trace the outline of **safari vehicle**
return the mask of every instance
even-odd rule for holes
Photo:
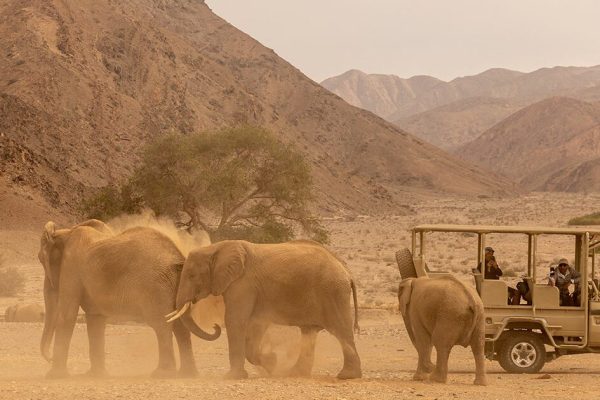
[[[505,280],[485,279],[477,269],[473,269],[474,282],[485,307],[486,343],[486,357],[491,360],[497,360],[505,371],[516,373],[534,373],[540,371],[546,362],[564,355],[591,353],[600,353],[600,293],[598,289],[598,280],[593,279],[596,275],[596,249],[600,247],[600,231],[581,228],[553,228],[506,226],[452,225],[419,225],[412,229],[412,248],[398,251],[396,256],[402,279],[410,277],[433,276],[441,273],[429,270],[427,263],[428,235],[435,232],[456,233],[476,239],[477,265],[483,265],[487,237],[497,238],[507,234],[511,238],[522,238],[527,250],[523,263],[526,267],[526,274],[520,278],[529,285],[529,304],[509,305],[507,301],[508,284]],[[580,290],[580,306],[561,306],[558,288],[547,284],[539,272],[538,238],[550,238],[546,235],[566,235],[569,248],[573,243],[572,265],[581,275]],[[559,240],[554,236],[549,240]]]

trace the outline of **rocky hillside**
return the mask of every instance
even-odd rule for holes
[[[400,119],[394,122],[398,126],[426,141],[446,150],[452,150],[477,138],[483,132],[521,108],[522,104],[510,100],[494,98],[471,97],[453,102],[424,112]]]
[[[0,3],[0,46],[4,55],[0,60],[0,166],[2,191],[17,196],[41,196],[50,208],[73,212],[82,196],[93,188],[122,180],[130,174],[145,142],[166,132],[177,131],[187,134],[237,124],[263,125],[274,131],[282,140],[296,144],[312,163],[321,206],[324,211],[353,210],[364,212],[399,209],[415,195],[440,192],[461,194],[504,193],[511,190],[511,184],[476,172],[472,166],[420,141],[370,113],[353,107],[309,79],[273,52],[215,15],[203,2],[196,0],[133,0],[125,2],[106,0],[11,0]]]
[[[600,103],[591,103],[564,97],[554,97],[537,103],[520,110],[488,130],[475,140],[456,150],[456,154],[467,160],[477,163],[491,170],[516,180],[529,189],[567,191],[600,190]]]

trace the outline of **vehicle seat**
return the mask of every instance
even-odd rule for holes
[[[535,288],[534,297],[534,305],[538,308],[560,308],[560,300],[559,291],[557,287],[540,284],[536,284]]]
[[[507,285],[504,281],[498,280],[482,280],[481,285],[481,291],[482,299],[484,306],[507,306],[508,292]]]

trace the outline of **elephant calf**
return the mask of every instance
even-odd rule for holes
[[[39,304],[16,304],[9,307],[5,310],[5,322],[44,322],[44,307]]]
[[[484,325],[484,307],[478,295],[452,276],[431,278],[425,277],[404,279],[400,284],[398,295],[400,309],[410,338],[419,355],[417,370],[414,376],[414,380],[423,380],[427,378],[429,373],[433,371],[430,377],[431,380],[443,383],[447,382],[448,358],[453,345],[471,346],[476,366],[476,375],[474,383],[480,385],[486,385],[484,347],[485,336]],[[436,347],[437,361],[435,367],[431,362],[432,347]]]
[[[339,340],[343,350],[344,364],[337,377],[341,379],[357,378],[361,376],[361,363],[355,347],[353,332],[353,319],[350,297],[351,290],[354,297],[356,322],[356,289],[348,271],[335,256],[317,243],[309,241],[295,241],[278,244],[255,244],[244,241],[225,241],[192,251],[185,262],[177,294],[177,312],[170,313],[171,321],[181,317],[185,325],[194,333],[200,331],[189,315],[190,304],[210,295],[223,295],[225,306],[225,321],[229,347],[230,371],[227,378],[244,378],[248,376],[244,368],[245,359],[272,372],[276,364],[275,353],[261,354],[260,345],[264,334],[270,323],[300,327],[302,335],[301,354],[291,373],[298,375],[309,375],[312,368],[316,335],[321,329],[326,329]]]

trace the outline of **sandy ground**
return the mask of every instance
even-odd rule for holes
[[[473,386],[474,365],[469,349],[456,347],[451,355],[448,385],[414,382],[410,379],[416,366],[416,353],[409,341],[398,313],[395,292],[399,278],[393,255],[398,248],[410,245],[408,229],[416,223],[466,223],[564,226],[570,218],[595,211],[600,195],[535,194],[514,199],[435,200],[413,206],[409,216],[337,218],[326,222],[332,233],[332,246],[347,262],[358,281],[362,333],[356,340],[362,361],[364,378],[347,382],[334,379],[342,363],[341,351],[337,342],[326,331],[319,335],[315,365],[312,379],[286,378],[283,371],[294,361],[299,334],[295,328],[273,328],[268,332],[269,341],[279,356],[281,367],[278,376],[266,377],[262,371],[248,364],[250,378],[243,381],[228,381],[221,379],[228,368],[226,338],[211,343],[194,339],[195,356],[201,374],[200,378],[185,380],[153,380],[148,377],[157,363],[156,342],[152,331],[143,325],[110,325],[107,330],[107,363],[112,379],[92,380],[78,376],[89,368],[85,325],[78,324],[72,342],[69,367],[74,376],[66,380],[50,381],[43,378],[49,366],[38,353],[42,324],[0,323],[0,399],[77,398],[83,399],[184,398],[210,396],[219,398],[294,399],[422,398],[431,399],[593,398],[597,395],[594,387],[600,377],[600,354],[563,357],[546,365],[541,373],[533,375],[511,375],[503,372],[496,362],[487,361],[489,387]],[[36,259],[39,228],[34,230],[0,230],[0,244],[7,264],[18,266],[28,277],[26,288],[18,298],[0,298],[0,311],[17,301],[40,302],[42,270]],[[452,271],[468,280],[467,272],[472,268],[475,252],[468,237],[442,238],[436,244],[432,265]],[[501,267],[519,273],[522,243],[498,240],[494,244]],[[540,262],[540,269],[560,251],[552,241]],[[568,243],[563,251],[571,249]]]

